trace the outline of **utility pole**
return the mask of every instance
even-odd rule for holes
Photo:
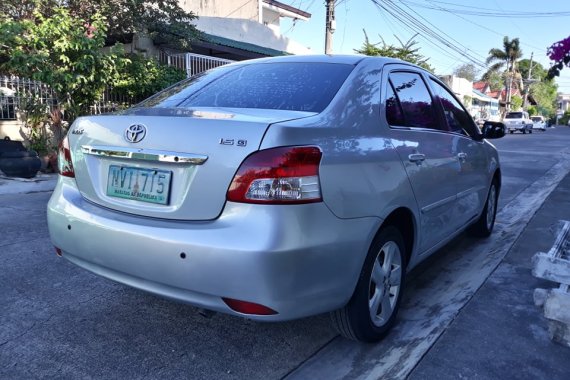
[[[334,12],[335,2],[337,0],[326,0],[326,23],[325,46],[325,54],[332,54],[332,35],[336,28],[336,24]]]
[[[527,82],[527,88],[525,92],[523,103],[523,110],[525,110],[526,109],[528,96],[530,90],[532,66],[533,62],[533,53],[532,51],[529,66],[529,68]]]

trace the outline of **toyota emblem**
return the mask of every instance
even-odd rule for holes
[[[132,124],[126,129],[125,134],[125,139],[129,142],[133,143],[137,143],[143,140],[146,135],[146,126],[142,124]]]

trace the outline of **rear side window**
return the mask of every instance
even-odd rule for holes
[[[434,94],[441,104],[447,125],[449,131],[459,133],[466,134],[473,131],[473,122],[471,117],[464,109],[451,93],[440,84],[433,80],[431,80],[433,91],[434,89]]]
[[[389,75],[389,79],[393,86],[393,90],[400,105],[403,113],[404,125],[413,128],[424,128],[437,129],[436,115],[434,111],[430,94],[424,82],[419,74],[408,72],[394,72]],[[397,115],[390,115],[391,118]],[[387,114],[387,118],[390,124],[390,122]],[[387,107],[387,111],[390,111]]]
[[[217,69],[201,77],[196,81],[188,81],[188,87],[183,85],[173,91],[166,97],[154,96],[161,101],[149,102],[150,107],[221,107],[287,110],[315,112],[320,112],[329,104],[352,70],[354,66],[346,64],[312,63],[291,63],[279,62],[271,63],[248,64],[237,66],[228,66],[221,68],[222,75],[217,74]],[[145,102],[139,105],[145,107]]]

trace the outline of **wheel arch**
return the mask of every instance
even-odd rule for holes
[[[417,237],[417,224],[413,212],[409,209],[405,207],[399,207],[391,212],[386,218],[378,230],[377,234],[386,226],[395,226],[403,236],[405,247],[405,254],[406,266],[410,263],[415,246]]]

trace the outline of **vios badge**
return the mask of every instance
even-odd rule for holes
[[[146,126],[142,124],[132,124],[126,129],[125,134],[125,139],[129,142],[133,143],[137,143],[143,140],[146,135]]]

